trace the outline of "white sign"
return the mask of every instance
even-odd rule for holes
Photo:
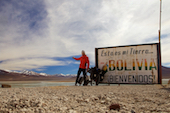
[[[96,59],[97,57],[97,66],[99,69],[103,69],[105,72],[104,78],[102,82],[101,80],[101,83],[130,83],[149,84],[158,83],[158,48],[157,44],[153,44],[149,45],[142,45],[132,46],[118,47],[100,48],[96,48],[97,54]]]

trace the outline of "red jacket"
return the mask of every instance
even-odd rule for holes
[[[73,58],[76,60],[80,60],[80,63],[79,68],[84,69],[86,69],[86,62],[88,64],[87,67],[88,70],[89,68],[89,60],[87,56],[85,55],[84,55],[79,58]]]

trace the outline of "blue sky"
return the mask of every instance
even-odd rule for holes
[[[159,15],[159,0],[154,0],[150,1],[146,0],[82,0],[84,1],[76,0],[0,0],[0,69],[16,70],[20,71],[25,70],[32,70],[38,72],[43,72],[49,74],[55,74],[59,73],[68,74],[76,74],[79,66],[79,62],[72,59],[73,56],[78,57],[81,55],[81,50],[85,50],[90,60],[90,67],[94,66],[95,62],[95,54],[94,52],[96,47],[118,46],[123,45],[128,45],[148,43],[158,43]],[[162,17],[162,64],[165,66],[170,67],[170,51],[169,47],[170,41],[170,17],[169,13],[170,9],[169,5],[170,1],[168,0],[163,0]]]

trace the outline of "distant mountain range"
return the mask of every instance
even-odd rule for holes
[[[162,78],[165,79],[170,79],[170,68],[162,66]]]
[[[51,75],[44,73],[38,73],[31,71],[29,71],[25,70],[20,72],[16,71],[6,70],[1,70],[0,68],[0,81],[75,81],[75,76],[77,76],[73,74],[69,74],[63,75],[65,74],[59,74]]]
[[[56,74],[52,75],[44,73],[37,73],[33,71],[24,70],[20,72],[21,71],[17,71],[5,70],[1,70],[0,68],[0,73],[2,71],[3,72],[10,73],[21,74],[35,76],[54,76],[67,77],[73,77],[77,75],[75,74],[61,74],[63,73],[59,74]]]
[[[63,75],[65,74],[59,74],[51,75],[44,73],[38,73],[31,71],[24,70],[24,71],[19,72],[17,71],[3,70],[0,69],[0,81],[37,81],[35,80],[40,81],[75,81],[76,75],[77,74],[69,74]],[[167,67],[163,67],[162,65],[162,78],[165,79],[170,79],[170,68]]]

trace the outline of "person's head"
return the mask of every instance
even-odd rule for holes
[[[82,56],[85,55],[85,51],[83,49],[82,52]]]

